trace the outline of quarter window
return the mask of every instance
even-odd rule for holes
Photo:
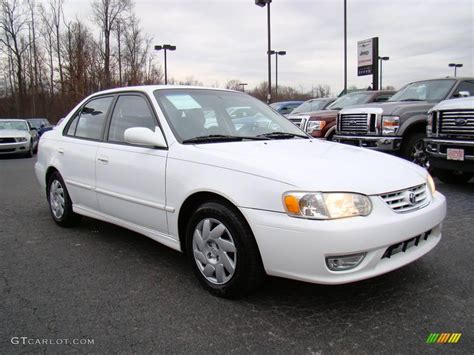
[[[144,127],[154,131],[157,125],[156,121],[146,101],[143,97],[136,95],[125,95],[119,97],[115,106],[111,120],[108,138],[108,141],[121,143],[125,142],[124,133],[126,129],[136,127]]]
[[[82,108],[80,113],[79,118],[75,132],[75,137],[97,140],[101,139],[103,127],[108,110],[113,99],[113,97],[104,97],[102,98],[94,99],[90,101]]]

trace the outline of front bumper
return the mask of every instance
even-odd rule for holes
[[[441,169],[467,172],[474,173],[474,141],[427,138],[425,141],[427,154],[430,162],[430,166]],[[463,161],[449,160],[447,158],[447,148],[464,149],[465,154]]]
[[[402,139],[401,137],[392,137],[370,136],[366,136],[344,135],[336,134],[333,139],[335,141],[341,143],[362,147],[369,148],[374,150],[383,151],[398,151],[401,145]]]
[[[247,219],[254,233],[267,274],[314,283],[327,284],[342,284],[370,278],[404,266],[423,256],[435,247],[441,238],[441,224],[446,214],[446,202],[444,196],[437,192],[428,206],[409,213],[401,214],[393,212],[379,196],[372,196],[373,212],[368,216],[326,221],[309,220],[290,217],[284,213],[271,212],[246,208],[240,208]],[[326,257],[330,256],[349,255],[367,252],[364,259],[356,268],[345,271],[330,271],[326,264]],[[386,258],[382,258],[389,247],[425,233],[430,231],[430,236],[416,246]]]
[[[29,150],[30,144],[29,140],[25,142],[5,143],[1,143],[0,146],[0,155],[11,154],[25,153]]]

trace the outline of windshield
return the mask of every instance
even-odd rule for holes
[[[308,100],[293,110],[292,113],[293,114],[297,113],[310,112],[318,111],[323,109],[327,101],[325,100]]]
[[[426,81],[412,83],[407,85],[401,89],[388,100],[392,102],[397,101],[440,101],[445,99],[453,86],[456,80],[430,80]]]
[[[29,130],[28,127],[27,123],[24,121],[16,121],[0,120],[0,130],[18,130],[27,131]]]
[[[367,103],[370,99],[372,97],[373,93],[361,92],[354,92],[343,96],[339,98],[335,101],[329,106],[326,108],[329,110],[339,110],[347,107],[350,106]]]
[[[219,139],[239,140],[250,139],[281,139],[299,137],[307,138],[306,134],[289,121],[258,100],[246,94],[216,90],[188,89],[170,89],[168,90],[156,90],[154,94],[172,129],[178,140],[183,143],[190,140],[194,142],[198,142],[197,138],[208,137],[202,141],[209,142],[209,137],[219,141]]]
[[[29,119],[28,121],[31,125],[33,127],[37,129],[39,129],[43,126],[47,126],[49,125],[47,121],[43,119]]]

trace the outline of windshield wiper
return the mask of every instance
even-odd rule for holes
[[[251,140],[266,140],[270,139],[265,137],[245,136],[222,135],[218,134],[213,134],[211,135],[207,135],[194,137],[189,139],[183,140],[183,143],[203,143],[228,141],[230,142],[234,141]]]
[[[408,101],[426,101],[424,100],[413,98],[409,98],[407,99],[400,100],[401,102]]]
[[[308,136],[286,132],[270,132],[268,133],[257,135],[257,137],[262,137],[274,139],[282,139],[298,137],[303,138],[309,138]]]
[[[228,135],[213,134],[211,135],[206,135],[194,137],[189,139],[183,140],[183,143],[191,143],[208,142],[229,141],[241,141],[242,139],[241,137]]]

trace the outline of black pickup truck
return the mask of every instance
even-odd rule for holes
[[[339,111],[337,118],[336,134],[334,140],[343,143],[394,153],[423,166],[427,166],[428,162],[424,140],[426,138],[427,120],[428,111],[440,101],[463,96],[462,92],[474,92],[474,78],[449,78],[436,79],[414,82],[403,87],[385,103],[361,105]]]
[[[429,162],[435,176],[446,183],[464,183],[469,181],[474,175],[474,96],[444,101],[435,106],[429,113],[427,131],[427,137],[425,140]],[[466,91],[461,94],[467,95],[474,94]]]

